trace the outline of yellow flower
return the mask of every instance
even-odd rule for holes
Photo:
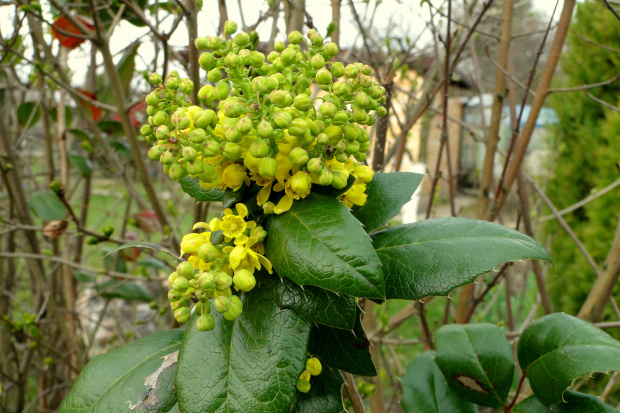
[[[202,245],[207,242],[210,236],[210,232],[206,232],[204,233],[191,233],[186,235],[182,238],[181,245],[181,257],[186,253],[195,254]]]
[[[280,200],[273,210],[275,214],[280,214],[289,210],[292,206],[294,199],[288,195],[284,195]]]
[[[373,178],[374,172],[371,168],[365,165],[359,165],[354,168],[354,169],[353,173],[360,182],[365,183],[371,182]]]
[[[341,198],[343,204],[350,208],[354,205],[360,206],[365,204],[367,198],[367,194],[365,193],[366,187],[365,183],[356,183],[346,192],[345,192]]]
[[[252,272],[254,269],[261,270],[261,264],[266,268],[269,273],[272,273],[272,263],[265,257],[254,250],[262,247],[262,244],[257,244],[257,238],[253,237],[248,237],[244,235],[244,236],[235,239],[235,247],[224,247],[223,252],[229,253],[229,264],[230,268],[235,269],[241,265],[243,260],[247,261]]]
[[[225,186],[231,188],[236,191],[247,181],[250,182],[245,169],[242,165],[235,163],[228,166],[224,170],[222,174],[222,181]]]
[[[247,207],[242,203],[237,203],[236,208],[238,215],[234,215],[230,208],[226,208],[224,211],[224,215],[221,220],[216,218],[213,219],[209,224],[210,229],[213,231],[221,230],[228,241],[229,239],[241,237],[246,229],[254,229],[257,224],[253,221],[246,222],[244,218],[247,216],[248,212]]]

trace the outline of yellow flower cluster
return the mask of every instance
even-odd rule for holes
[[[308,359],[306,363],[306,368],[299,378],[296,385],[297,389],[301,392],[306,393],[310,390],[311,386],[310,381],[312,376],[316,376],[320,374],[322,370],[322,366],[318,358],[313,357]]]
[[[235,207],[237,215],[230,208],[226,208],[221,219],[215,218],[208,223],[200,222],[195,224],[193,229],[203,228],[211,230],[200,233],[191,233],[184,236],[181,243],[181,257],[189,253],[188,262],[182,262],[169,277],[170,290],[168,297],[175,312],[175,318],[181,323],[185,322],[191,314],[190,308],[195,302],[202,313],[196,323],[197,328],[203,332],[214,328],[214,319],[210,313],[211,303],[228,320],[234,320],[241,314],[242,304],[238,296],[233,294],[232,290],[250,292],[256,285],[254,272],[264,267],[271,274],[273,265],[264,255],[263,242],[267,233],[253,221],[245,221],[249,211],[244,204],[238,203]],[[223,241],[214,246],[211,242],[211,232],[222,230]]]

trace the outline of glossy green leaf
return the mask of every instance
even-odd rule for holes
[[[242,295],[243,312],[236,321],[227,321],[213,310],[216,321],[215,330],[208,332],[200,332],[196,330],[194,319],[190,320],[180,353],[176,376],[180,410],[186,412],[241,412],[266,413],[284,411],[292,402],[296,390],[295,385],[299,376],[305,367],[309,327],[298,314],[289,309],[280,309],[272,299],[267,288],[255,288],[251,293]]]
[[[174,380],[178,358],[179,351],[178,350],[170,354],[166,355],[158,369],[147,377],[145,381],[145,387],[149,390],[145,394],[144,398],[134,405],[133,403],[129,406],[129,410],[138,413],[159,413],[169,411],[177,402],[176,392],[174,389]]]
[[[18,106],[17,111],[17,118],[19,123],[21,127],[26,127],[30,128],[36,124],[39,119],[40,115],[40,111],[37,102],[24,102]]]
[[[223,201],[224,195],[222,191],[218,188],[207,190],[203,189],[199,184],[199,180],[188,176],[179,180],[179,182],[183,191],[200,202]]]
[[[146,389],[144,384],[146,378],[161,366],[163,357],[179,349],[183,333],[183,329],[177,329],[158,332],[122,346],[116,349],[93,358],[82,371],[60,408],[59,413],[115,412],[128,411],[128,402],[135,403],[142,399]]]
[[[473,404],[465,401],[455,392],[449,387],[446,379],[437,365],[434,358],[434,352],[428,351],[423,353],[407,366],[407,370],[401,381],[403,389],[403,397],[401,401],[401,405],[406,413],[416,413],[420,412],[429,413],[477,413],[477,407]]]
[[[74,153],[70,153],[69,156],[72,164],[80,171],[81,175],[85,177],[90,175],[92,172],[92,162],[87,158],[81,155]]]
[[[533,391],[537,397],[544,405],[548,406],[562,401],[564,391],[571,386],[576,378],[595,372],[607,372],[613,370],[620,370],[620,342],[590,323],[562,313],[555,313],[543,317],[537,320],[525,329],[519,341],[517,353],[520,366],[526,373]]]
[[[454,324],[441,327],[435,335],[437,345],[435,361],[446,378],[450,387],[467,401],[486,406],[499,408],[506,404],[506,399],[512,383],[514,374],[514,364],[511,346],[500,327],[489,324]]]
[[[308,323],[318,323],[346,330],[352,330],[355,322],[356,306],[354,297],[344,294],[337,294],[321,288],[312,286],[307,286],[303,288],[286,278],[280,279],[276,274],[268,275],[261,275],[260,282],[266,285],[269,289],[273,298],[280,308],[290,308],[294,310]]]
[[[159,251],[164,252],[178,259],[178,255],[174,252],[164,247],[159,245],[141,241],[132,241],[134,242],[129,242],[121,245],[114,249],[108,252],[104,257],[105,257],[113,253],[124,249],[131,248],[142,248],[151,249]]]
[[[551,262],[551,257],[544,247],[529,237],[509,228],[491,222],[449,217],[430,220],[388,228],[372,234],[375,249],[383,265],[387,298],[397,298],[417,300],[430,295],[447,295],[456,287],[473,282],[478,275],[491,271],[500,263],[524,259],[538,259]]]
[[[564,394],[565,401],[554,405],[550,408],[545,406],[533,395],[518,403],[512,410],[513,413],[546,413],[550,412],[559,413],[615,413],[619,411],[604,403],[598,397],[577,392],[568,389]]]
[[[357,306],[356,318],[354,328],[350,331],[333,328],[319,324],[312,326],[310,334],[310,339],[308,343],[308,352],[312,355],[320,358],[323,362],[331,367],[349,372],[356,375],[367,376],[375,376],[377,373],[369,351],[370,343],[363,329],[361,321],[361,309]]]
[[[293,407],[289,413],[341,413],[344,409],[342,398],[342,388],[345,382],[343,375],[339,370],[324,365],[321,373],[317,376],[313,376],[310,381],[311,385],[311,390],[307,393],[302,393],[297,391],[294,398]]]
[[[87,283],[91,283],[96,281],[96,275],[87,271],[76,270],[72,270],[72,274],[77,281],[80,282]]]
[[[359,297],[384,298],[385,296],[381,264],[374,250],[370,239],[356,219],[350,214],[349,210],[336,199],[322,195],[310,194],[306,199],[295,202],[290,210],[280,215],[271,216],[267,221],[266,228],[269,234],[265,247],[267,255],[279,275],[290,279],[300,285],[314,285],[334,292],[348,294]]]
[[[104,298],[109,299],[116,298],[128,300],[135,300],[149,302],[154,300],[152,293],[143,285],[133,282],[126,282],[113,279],[96,286],[96,292]]]
[[[109,120],[102,120],[97,123],[98,128],[104,132],[111,135],[118,136],[124,136],[124,131],[122,125],[119,121]],[[115,140],[110,139],[109,142],[112,147],[120,153],[124,149],[129,149],[126,145],[122,145],[122,149],[118,147],[121,146],[122,142]],[[125,155],[124,151],[122,154]]]
[[[64,206],[56,194],[50,190],[48,191],[36,192],[28,198],[28,203],[31,210],[37,217],[44,221],[63,220],[66,218],[67,212]]]
[[[398,214],[403,206],[410,201],[414,192],[422,180],[424,175],[415,173],[405,172],[395,172],[391,173],[375,173],[371,182],[367,184],[366,195],[367,193],[367,201],[362,207],[353,207],[353,214],[364,226],[366,231],[370,232],[382,227],[387,224],[389,220]]]
[[[122,141],[114,139],[109,139],[108,141],[111,147],[120,155],[125,157],[132,160],[132,156],[130,148],[128,144]],[[121,136],[125,132],[121,130]]]

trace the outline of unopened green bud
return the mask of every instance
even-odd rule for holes
[[[233,42],[237,45],[241,47],[243,47],[250,43],[250,38],[249,34],[244,32],[240,32],[234,37]]]
[[[290,97],[290,93],[286,91],[282,90],[274,90],[270,93],[269,97],[272,102],[277,106],[282,108],[290,105],[289,101]]]
[[[273,129],[272,125],[268,122],[263,120],[259,124],[257,130],[258,136],[261,138],[267,139],[271,137],[273,134]]]
[[[184,79],[181,83],[179,87],[179,91],[185,94],[189,94],[193,91],[194,85],[192,81],[188,79]]]
[[[179,301],[180,297],[181,299],[181,293],[178,291],[174,291],[176,290],[172,289],[168,291],[168,299],[171,303]]]
[[[299,379],[297,382],[296,386],[297,390],[301,392],[302,393],[309,393],[307,392],[311,389],[311,385],[308,380],[303,379]]]
[[[193,278],[194,274],[194,269],[191,263],[185,261],[178,264],[178,265],[176,269],[177,274],[181,277],[188,279],[189,279]]]
[[[279,112],[274,115],[273,120],[278,127],[284,129],[288,128],[291,123],[293,119],[293,118],[289,113],[285,112]]]
[[[180,79],[177,77],[168,77],[166,80],[166,87],[171,90],[177,90],[180,84]]]
[[[310,98],[307,94],[303,93],[301,93],[294,98],[294,102],[293,104],[295,108],[303,112],[309,111],[312,106],[312,102]]]
[[[203,171],[199,174],[199,178],[201,182],[210,183],[215,182],[218,178],[218,173],[216,169],[212,165],[204,164],[203,165]]]
[[[354,155],[354,156],[357,161],[362,162],[366,161],[367,157],[367,154],[365,153],[358,152],[358,153]]]
[[[249,150],[251,155],[256,158],[262,158],[268,155],[269,153],[269,147],[267,143],[262,139],[258,138],[251,144]]]
[[[358,67],[352,64],[348,64],[345,69],[345,76],[352,79],[353,78],[357,77],[358,73],[359,75],[359,71]]]
[[[265,56],[263,53],[256,51],[252,51],[245,59],[246,63],[256,68],[258,68],[262,67],[265,61]]]
[[[324,168],[318,174],[319,184],[323,185],[321,186],[326,186],[331,185],[333,179],[333,175],[331,170]]]
[[[288,66],[296,62],[297,56],[297,52],[294,48],[289,47],[281,53],[280,57],[280,61],[286,66]]]
[[[337,55],[339,51],[338,47],[336,43],[331,42],[326,44],[325,45],[325,52],[328,56],[332,57]]]
[[[321,372],[322,370],[322,366],[318,358],[313,357],[309,359],[308,359],[306,363],[306,371],[310,374],[314,376],[318,376]]]
[[[274,51],[273,51],[267,55],[267,60],[272,63],[277,59],[278,59],[280,55],[278,52]]]
[[[163,111],[158,111],[153,117],[153,121],[156,126],[163,125],[169,123],[170,119],[167,113]]]
[[[323,168],[322,162],[321,159],[317,158],[311,158],[307,163],[307,168],[308,172],[313,173],[319,173]]]
[[[157,140],[167,140],[170,136],[170,131],[167,125],[161,125],[156,128],[155,133]]]
[[[207,78],[209,82],[213,83],[217,83],[221,79],[222,75],[222,73],[221,69],[217,68],[210,70],[207,74]]]
[[[209,157],[217,156],[221,152],[221,148],[219,144],[213,140],[207,140],[204,147],[203,148],[203,152],[204,156]]]
[[[189,318],[191,315],[190,309],[186,307],[182,307],[184,308],[179,308],[174,311],[174,316],[177,321],[181,324],[185,323]]]
[[[336,105],[332,102],[328,101],[325,101],[320,105],[319,110],[320,113],[323,117],[328,118],[332,118],[336,113],[338,109]]]
[[[158,160],[165,149],[166,148],[160,145],[156,145],[149,149],[147,156],[152,160]]]
[[[197,152],[194,148],[188,146],[184,147],[183,147],[181,151],[182,157],[188,161],[193,161],[197,156]]]
[[[154,92],[151,92],[146,96],[145,101],[147,104],[152,106],[157,104],[158,103],[160,99],[158,93]]]
[[[358,139],[360,135],[360,129],[358,126],[348,123],[344,125],[343,130],[344,138],[349,141],[354,141]]]
[[[230,89],[230,84],[228,80],[222,80],[216,85],[215,90],[215,94],[217,99],[220,100],[224,100],[228,98],[229,97]]]
[[[236,118],[240,116],[244,111],[242,105],[236,102],[231,102],[233,103],[229,103],[224,106],[224,110],[223,112],[226,117],[231,118]]]
[[[158,73],[153,73],[149,76],[149,80],[152,85],[157,86],[161,85],[162,83],[162,76]]]
[[[199,317],[196,321],[196,329],[199,331],[210,331],[214,329],[215,325],[215,320],[213,316],[213,315],[207,313]]]
[[[303,171],[298,171],[290,180],[290,185],[294,192],[301,194],[308,192],[311,186],[311,179],[307,172]]]
[[[363,88],[367,88],[371,86],[372,84],[372,80],[369,76],[363,75],[362,75],[358,77],[358,80],[360,84]]]
[[[266,215],[273,214],[274,212],[275,204],[272,202],[267,202],[262,205],[263,209],[263,211]]]
[[[301,166],[306,164],[307,163],[309,158],[306,150],[300,147],[296,147],[291,151],[289,155],[289,159],[293,165],[297,166]]]
[[[198,113],[194,115],[194,126],[197,128],[205,129],[210,126],[214,126],[217,120],[217,116],[213,110],[208,109]]]
[[[206,290],[211,290],[215,288],[215,277],[213,273],[207,272],[201,272],[198,279],[198,284],[201,289]]]
[[[162,164],[165,165],[171,165],[175,160],[175,156],[173,152],[171,151],[166,151],[161,154],[161,155],[159,159]]]
[[[297,45],[295,44],[300,44],[303,40],[303,36],[300,32],[296,31],[292,31],[288,36],[288,41],[292,44]]]
[[[247,270],[243,269],[235,272],[233,278],[233,282],[236,287],[240,290],[244,292],[249,292],[254,288],[256,284],[256,280],[253,274]]]
[[[367,141],[367,142],[360,143],[359,153],[365,153],[369,150],[370,144],[371,143]]]
[[[201,260],[207,263],[215,261],[218,257],[218,249],[209,242],[208,242],[200,246],[198,251],[198,255]],[[211,287],[204,287],[207,288],[213,288]]]
[[[228,160],[233,161],[241,158],[242,154],[242,150],[241,146],[236,143],[232,142],[227,142],[222,148],[222,155],[224,160]]]
[[[192,161],[188,162],[185,164],[188,174],[193,175],[197,175],[203,172],[203,164],[201,160],[195,160],[197,161]]]
[[[215,276],[215,288],[220,291],[224,291],[231,287],[232,282],[232,278],[229,275],[222,271],[218,271]]]
[[[207,37],[207,48],[213,50],[219,50],[222,46],[222,39],[218,36],[211,36]]]
[[[384,117],[387,113],[387,109],[385,107],[381,106],[379,106],[376,111],[377,115],[381,117]]]
[[[317,136],[316,140],[318,145],[322,145],[322,146],[330,144],[329,143],[329,138],[325,133],[321,133]]]
[[[274,177],[277,171],[277,162],[275,159],[268,157],[264,157],[259,160],[258,165],[258,171],[260,175],[267,179],[270,179]]]
[[[153,128],[149,125],[143,125],[140,130],[140,134],[143,136],[147,136],[152,134],[153,132]]]
[[[365,92],[361,91],[355,95],[354,103],[358,106],[364,108],[368,106],[370,101],[368,96]]]
[[[267,233],[263,228],[262,226],[257,226],[259,227],[256,227],[250,231],[250,237],[253,237],[257,239],[257,242],[263,242],[267,235]]]
[[[364,65],[361,70],[362,73],[367,76],[370,76],[372,72],[372,68],[370,66],[366,65]]]
[[[209,52],[202,52],[199,58],[199,63],[202,69],[208,71],[209,71],[215,68],[217,63],[217,60],[213,54]]]
[[[351,155],[356,154],[359,150],[360,146],[359,142],[355,141],[350,141],[352,142],[348,142],[344,145],[346,146],[345,151],[347,153]]]
[[[315,78],[318,84],[321,85],[328,85],[332,83],[332,75],[330,71],[324,68],[319,70],[318,70]]]
[[[200,144],[205,142],[206,140],[206,133],[204,129],[198,128],[192,131],[188,136],[189,141],[196,144]]]
[[[199,50],[204,50],[208,48],[208,39],[203,37],[198,37],[200,38],[196,38],[194,43],[196,48]]]
[[[345,173],[337,170],[332,172],[333,176],[333,179],[331,185],[336,189],[342,189],[346,187],[347,183],[347,177]]]
[[[353,106],[353,119],[357,122],[365,122],[368,117],[367,113],[363,108],[355,106],[354,108]]]
[[[187,176],[187,172],[186,172],[181,164],[176,163],[172,165],[171,166],[168,175],[172,180],[179,180]]]
[[[211,85],[204,85],[198,92],[198,97],[201,101],[206,103],[207,104],[211,104],[215,99],[216,98],[215,93],[215,88]]]
[[[231,35],[235,33],[237,29],[237,24],[233,21],[228,20],[228,21],[225,22],[224,28],[224,32],[227,34]]]
[[[285,50],[286,46],[283,42],[279,41],[274,44],[274,50],[279,53],[280,53]]]
[[[343,134],[341,129],[339,126],[335,125],[330,125],[325,129],[325,133],[327,136],[329,140],[329,144],[333,146],[337,144],[342,138]]]
[[[306,120],[301,118],[298,118],[293,120],[290,124],[288,128],[288,133],[291,135],[299,137],[304,135],[306,132],[308,127],[307,124]]]
[[[172,124],[175,128],[180,130],[188,128],[191,124],[191,121],[184,110],[180,109],[177,109],[173,114],[171,118],[171,122]]]
[[[172,286],[173,289],[177,291],[184,292],[188,289],[190,285],[188,280],[182,277],[178,277],[174,282]]]
[[[311,42],[313,46],[321,46],[323,43],[323,38],[320,34],[316,33],[310,37]]]
[[[213,300],[213,304],[217,312],[223,313],[227,311],[230,308],[231,302],[227,297],[223,296],[218,296]]]
[[[253,128],[253,124],[252,120],[248,117],[244,117],[237,122],[236,129],[238,132],[244,135],[249,133],[251,132]]]
[[[229,321],[233,321],[234,320],[240,316],[242,312],[242,305],[241,301],[238,296],[233,295],[230,299],[231,303],[231,304],[228,310],[224,314],[224,318]]]
[[[351,87],[349,83],[345,81],[339,81],[334,84],[333,89],[335,95],[336,93],[336,96],[343,97],[348,97],[351,93]],[[333,66],[332,69],[333,71]]]

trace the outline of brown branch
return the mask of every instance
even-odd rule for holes
[[[597,98],[590,93],[586,91],[586,95],[591,99],[601,104],[609,109],[610,109],[619,113],[620,113],[620,107],[617,107],[606,102],[602,100]]]
[[[620,73],[615,75],[615,76],[608,80],[592,84],[588,84],[580,86],[575,87],[561,88],[549,89],[547,92],[548,94],[562,92],[567,92],[580,91],[598,87],[610,84],[620,78]]]
[[[353,409],[354,413],[366,413],[364,405],[360,395],[357,389],[354,378],[352,374],[344,371],[342,371],[346,384],[344,389],[348,397],[351,402]]]
[[[620,49],[616,49],[612,47],[602,44],[595,42],[584,37],[578,33],[573,29],[571,29],[571,33],[584,42],[595,46],[611,52],[620,54]]]

